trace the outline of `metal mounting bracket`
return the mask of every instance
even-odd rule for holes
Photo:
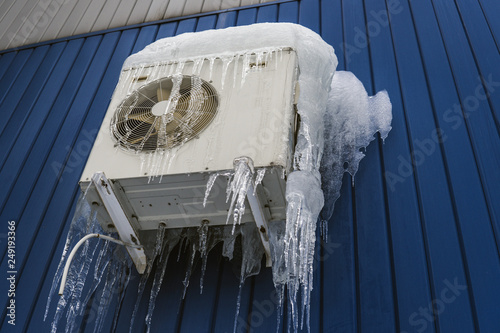
[[[247,194],[247,198],[250,205],[251,211],[256,223],[259,230],[259,234],[265,251],[266,257],[266,267],[271,267],[272,263],[270,252],[270,249],[268,233],[268,226],[261,204],[259,200],[254,193],[254,188],[253,184],[250,184]]]
[[[106,177],[103,172],[98,172],[93,175],[92,180],[101,199],[118,233],[121,240],[125,243],[139,245],[141,245],[137,234],[133,228],[113,190],[113,188]],[[144,248],[137,248],[127,247],[127,250],[137,269],[140,274],[143,274],[146,268],[147,261],[145,251],[144,253]]]

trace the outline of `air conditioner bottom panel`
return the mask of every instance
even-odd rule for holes
[[[164,223],[167,228],[198,227],[204,222],[208,221],[209,225],[226,225],[230,203],[226,201],[226,190],[228,179],[224,176],[219,176],[214,184],[204,208],[203,204],[209,173],[192,173],[194,174],[168,175],[149,181],[148,177],[144,177],[110,180],[122,207],[130,222],[136,231],[152,230],[157,229],[160,223]],[[285,219],[286,202],[285,197],[285,181],[282,176],[283,172],[280,168],[274,168],[267,171],[261,183],[255,190],[263,208],[268,222]],[[87,200],[98,210],[99,220],[104,229],[109,232],[113,232],[113,226],[106,214],[98,196],[91,188],[87,193]],[[250,210],[248,202],[246,202],[246,210],[240,223],[255,222]],[[84,190],[89,186],[89,182],[81,182],[81,186]],[[233,223],[233,217],[231,212],[228,224]]]

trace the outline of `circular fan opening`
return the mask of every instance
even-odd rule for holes
[[[214,86],[196,76],[173,76],[164,78],[148,83],[132,93],[119,105],[111,122],[111,131],[115,140],[120,147],[138,152],[143,151],[153,151],[157,149],[169,149],[182,144],[198,136],[212,121],[218,111],[218,96]]]

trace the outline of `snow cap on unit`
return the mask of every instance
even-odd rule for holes
[[[206,58],[230,56],[237,54],[244,54],[258,50],[275,50],[287,47],[295,49],[299,54],[299,59],[303,54],[304,62],[310,57],[309,62],[318,64],[319,59],[334,59],[334,69],[338,63],[333,51],[333,48],[323,41],[319,35],[309,29],[297,24],[287,23],[261,23],[245,26],[231,27],[224,29],[210,30],[186,33],[161,39],[147,46],[142,50],[128,57],[124,62],[123,69],[139,66],[143,64],[153,64],[174,61],[196,59],[202,57]]]

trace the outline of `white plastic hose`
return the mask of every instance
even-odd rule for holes
[[[89,234],[83,237],[75,246],[69,255],[67,261],[65,265],[59,290],[59,295],[62,296],[65,288],[67,276],[69,269],[70,265],[75,254],[79,247],[86,241],[91,238],[101,238],[121,245],[131,247],[138,248],[142,248],[142,245],[128,244],[122,241],[102,234],[92,233],[94,234]]]

